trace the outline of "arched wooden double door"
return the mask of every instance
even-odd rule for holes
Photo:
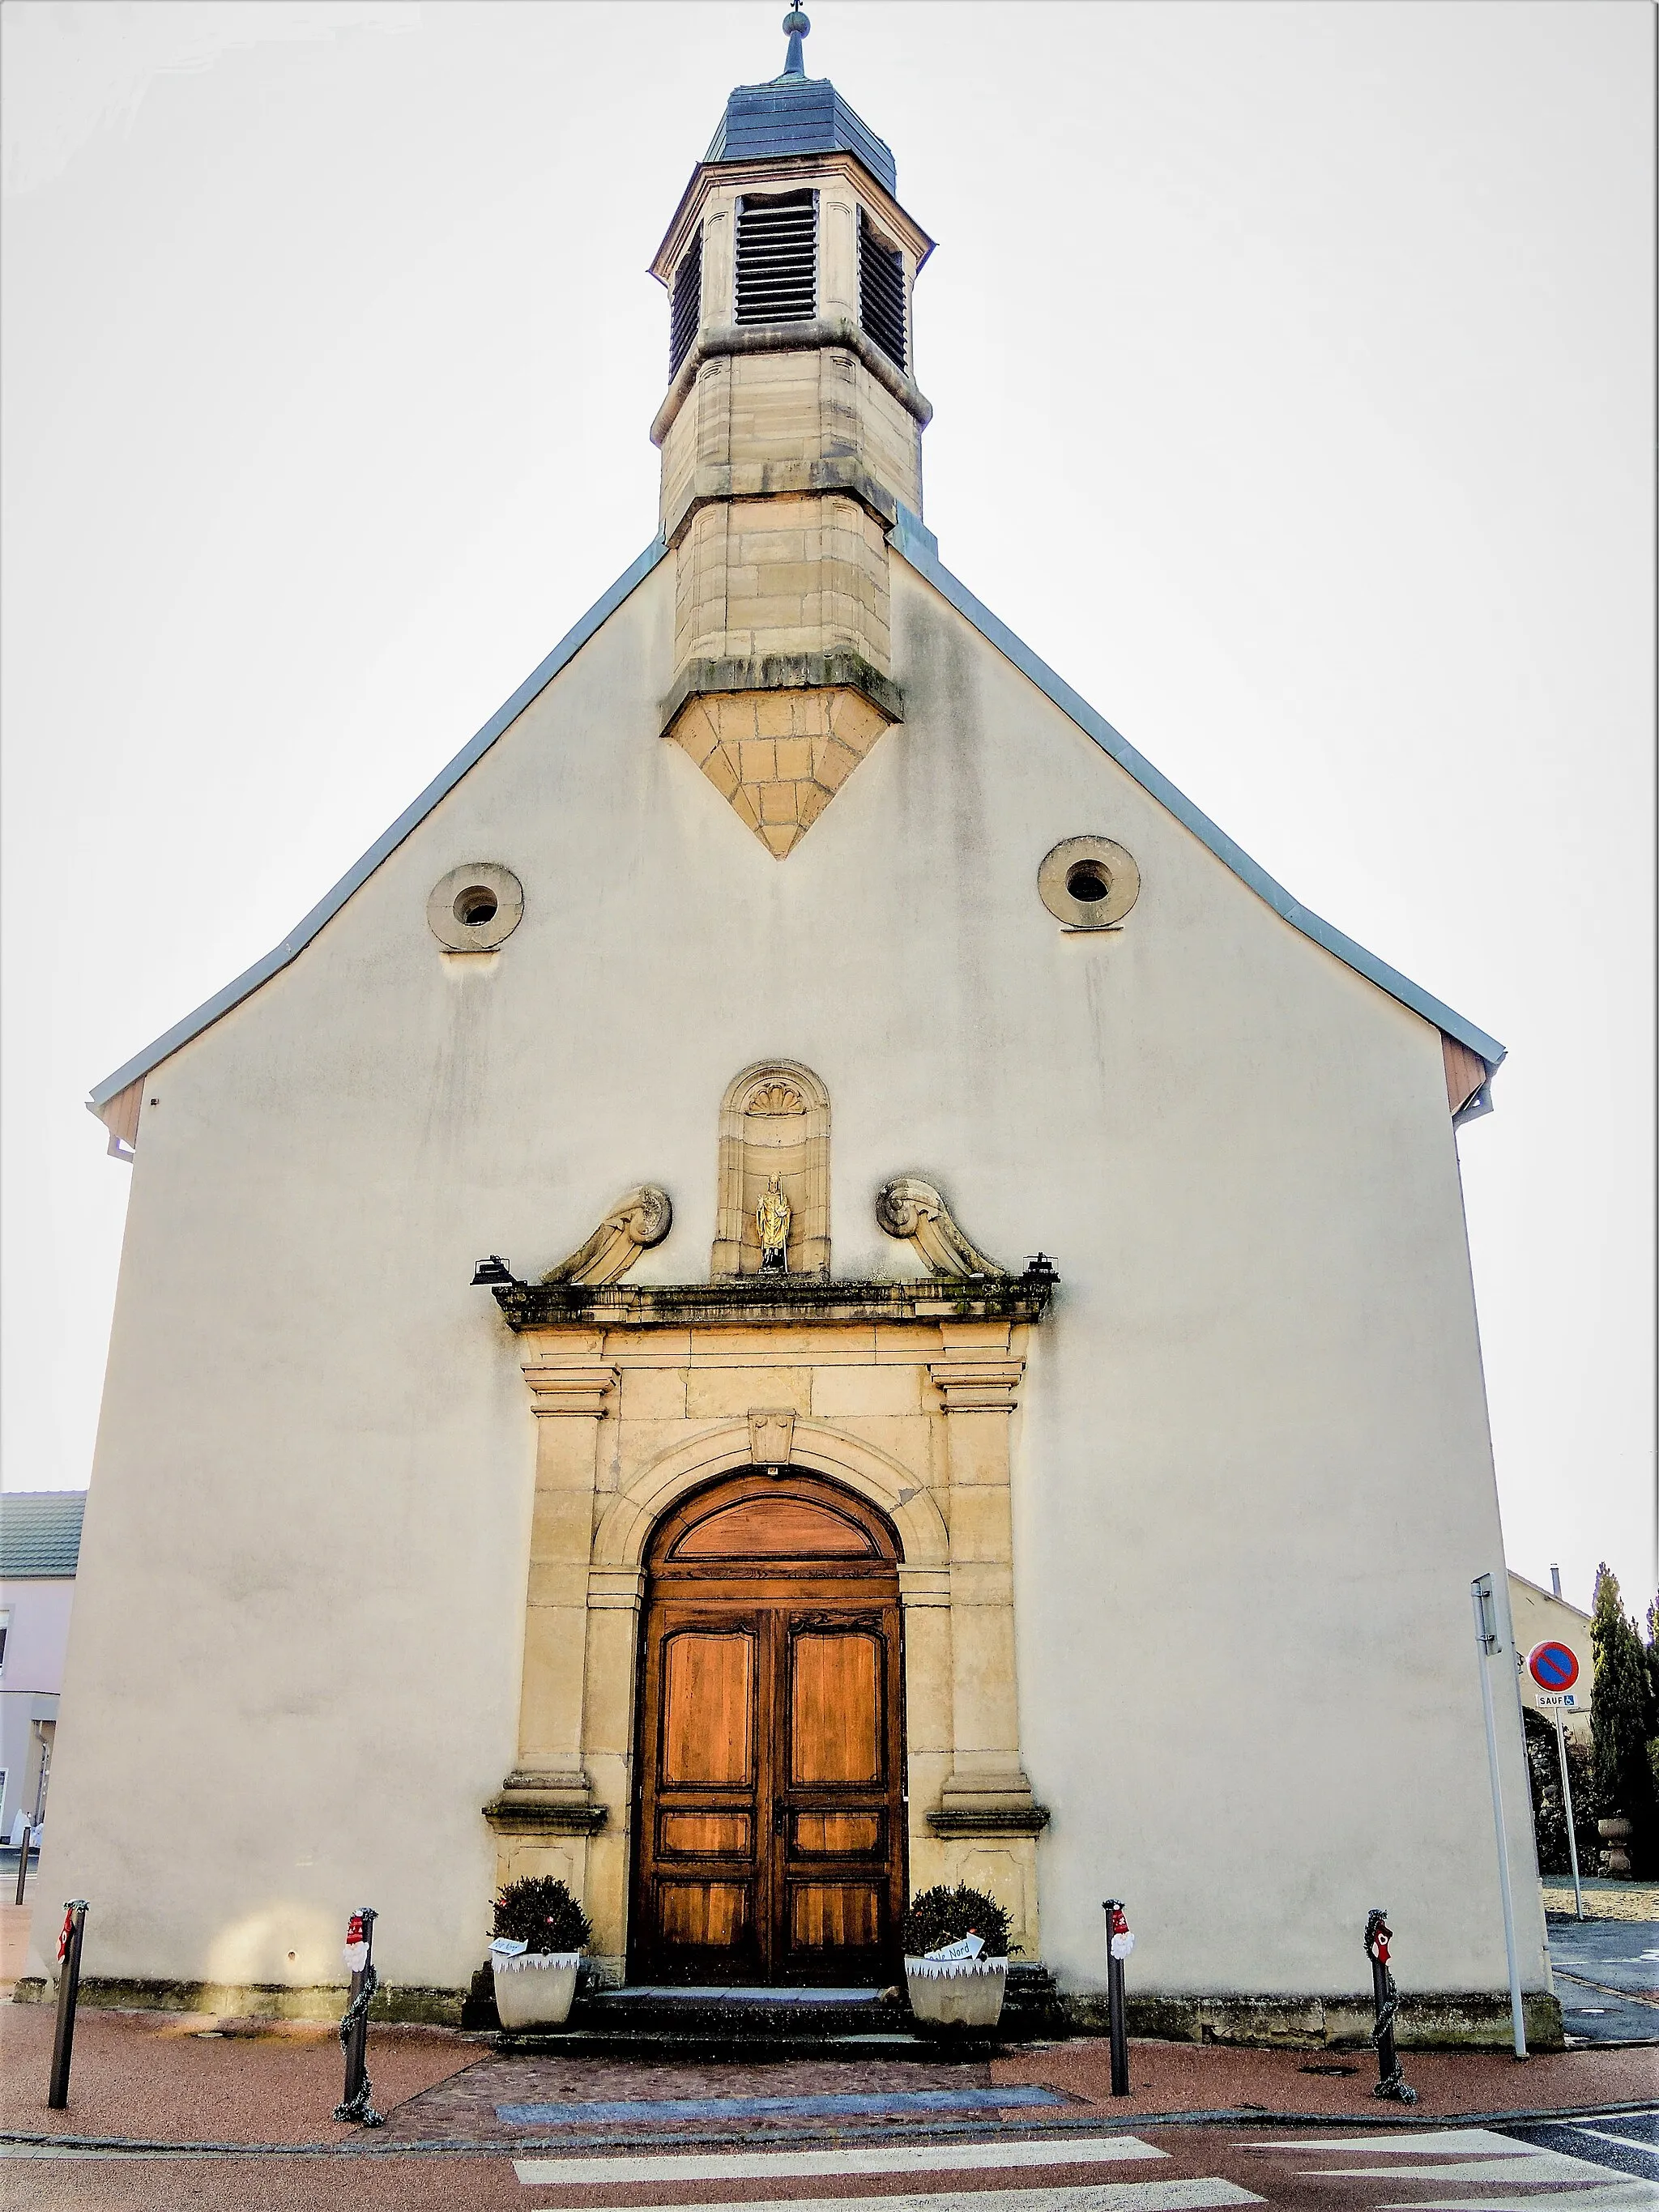
[[[788,1469],[736,1475],[683,1499],[658,1528],[650,1547],[641,1666],[630,1973],[636,1980],[846,1983],[882,1975],[892,1966],[906,1893],[901,1635],[896,1539],[885,1520],[853,1493],[820,1477]]]

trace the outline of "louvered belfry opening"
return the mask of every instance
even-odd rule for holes
[[[817,193],[809,189],[769,197],[745,195],[739,200],[737,216],[735,320],[740,325],[811,320],[817,307]]]
[[[698,228],[675,271],[671,303],[670,352],[670,377],[674,374],[690,350],[700,324],[702,251],[702,231]]]
[[[905,302],[902,258],[899,249],[887,246],[860,208],[859,230],[860,320],[866,333],[887,357],[902,371],[906,366]]]

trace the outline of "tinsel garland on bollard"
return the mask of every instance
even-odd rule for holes
[[[1398,1993],[1389,1962],[1389,1943],[1391,1933],[1382,1911],[1374,1909],[1368,1917],[1364,1945],[1372,1965],[1376,2017],[1370,2039],[1377,2050],[1380,2077],[1373,2090],[1373,2096],[1411,2105],[1417,2101],[1417,2092],[1406,2082],[1394,2045],[1394,2024],[1398,2010]]]
[[[334,2110],[333,2119],[373,2128],[385,2124],[384,2117],[375,2111],[371,2103],[372,2085],[366,2063],[367,2015],[378,1984],[378,1973],[372,1962],[371,1936],[374,1917],[367,1911],[352,1916],[348,1929],[347,1956],[356,1986],[340,2022],[338,2033],[347,2060],[347,2085],[351,2084],[355,2062],[356,2085]],[[362,1951],[361,1966],[352,1957],[356,1951]]]

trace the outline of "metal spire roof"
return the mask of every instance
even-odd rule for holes
[[[788,40],[784,69],[779,76],[760,85],[741,86],[732,91],[704,160],[711,163],[795,156],[835,151],[851,152],[891,197],[896,197],[896,162],[891,149],[874,134],[828,80],[811,79],[805,72],[802,41],[811,27],[804,11],[792,8],[782,21]]]

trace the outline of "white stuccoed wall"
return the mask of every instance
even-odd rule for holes
[[[906,1273],[871,1212],[878,1184],[907,1170],[939,1179],[970,1236],[1014,1265],[1042,1245],[1063,1279],[1016,1419],[1016,1540],[1024,1751],[1053,1823],[1039,1848],[1045,1957],[1068,1987],[1103,1983],[1101,1897],[1130,1899],[1139,1988],[1261,1993],[1361,1990],[1367,1907],[1393,1911],[1403,1987],[1497,1991],[1505,1978],[1468,1582],[1503,1565],[1455,1152],[1437,1031],[1283,923],[895,557],[896,668],[909,719],[882,740],[787,863],[774,861],[680,750],[655,734],[671,661],[673,565],[663,563],[295,963],[155,1072],[147,1085],[54,1778],[48,1887],[92,1899],[87,1972],[306,1984],[336,1979],[344,1912],[376,1904],[386,1979],[455,1987],[483,1955],[495,1844],[478,1809],[513,1763],[534,1440],[514,1340],[470,1272],[486,1250],[539,1273],[639,1180],[671,1189],[676,1226],[635,1272],[651,1281],[703,1279],[714,1228],[717,1106],[736,1070],[774,1054],[805,1060],[830,1087],[836,1273]],[[1137,855],[1145,888],[1121,934],[1066,938],[1036,896],[1036,865],[1060,837],[1112,835]],[[443,958],[422,918],[428,889],[455,864],[504,860],[525,882],[525,920],[495,958]],[[1546,1980],[1514,1702],[1498,1675],[1528,1986]]]

